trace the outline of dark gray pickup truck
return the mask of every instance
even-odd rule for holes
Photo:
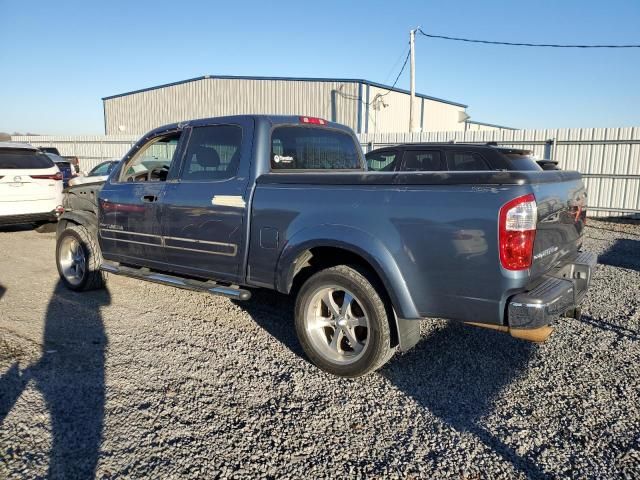
[[[586,193],[579,173],[566,171],[513,171],[505,170],[418,172],[368,172],[357,139],[349,128],[317,118],[251,115],[197,120],[158,128],[144,136],[112,171],[104,185],[87,185],[69,188],[58,228],[57,265],[63,282],[74,291],[103,287],[106,272],[247,301],[258,286],[296,295],[295,326],[301,344],[313,363],[332,374],[355,377],[381,367],[397,349],[409,349],[419,340],[419,319],[441,317],[503,331],[521,339],[544,341],[552,331],[550,324],[559,317],[580,315],[578,306],[587,289],[595,256],[580,250],[586,217]]]

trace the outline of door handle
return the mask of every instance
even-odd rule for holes
[[[143,202],[147,202],[149,203],[157,201],[157,196],[155,195],[145,195],[141,197],[141,199]]]

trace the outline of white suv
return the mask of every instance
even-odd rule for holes
[[[46,221],[55,221],[62,210],[62,198],[63,180],[62,175],[58,168],[49,157],[29,144],[9,142],[0,142],[0,225],[27,223]]]

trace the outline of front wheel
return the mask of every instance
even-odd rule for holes
[[[315,365],[332,374],[345,377],[356,377],[364,375],[379,368],[393,355],[394,351],[390,346],[391,341],[387,307],[375,287],[376,282],[368,273],[357,268],[341,265],[320,271],[309,278],[302,286],[297,296],[295,310],[295,322],[298,338],[306,354]]]
[[[96,240],[85,227],[80,225],[71,224],[58,236],[56,250],[56,261],[59,274],[66,287],[75,291],[84,291],[102,288],[105,284],[105,278],[104,273],[100,271],[101,253]]]

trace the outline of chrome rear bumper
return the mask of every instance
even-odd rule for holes
[[[575,316],[579,305],[585,295],[590,284],[592,271],[597,261],[597,256],[589,252],[581,252],[574,260],[544,276],[543,280],[530,290],[516,295],[510,299],[507,311],[509,329],[536,329],[546,326],[555,318],[566,316]]]

